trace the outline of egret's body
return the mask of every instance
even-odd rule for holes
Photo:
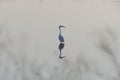
[[[61,43],[64,42],[64,38],[62,34],[60,32],[59,36],[59,40]]]

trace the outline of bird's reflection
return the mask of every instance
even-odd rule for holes
[[[62,53],[62,49],[63,49],[65,44],[64,43],[60,43],[59,45],[59,49],[60,53],[59,58],[61,59],[65,57],[65,56],[60,55],[63,54]]]

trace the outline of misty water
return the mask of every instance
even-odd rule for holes
[[[46,0],[0,0],[0,80],[120,80],[120,68],[119,70],[120,64],[120,37],[119,39],[120,34],[119,29],[120,31],[120,7],[119,0],[61,0],[50,0],[52,1]],[[61,30],[65,40],[65,46],[62,51],[62,55],[66,56],[63,60],[59,59],[59,48],[58,50],[59,42],[58,38],[59,32],[59,25],[63,25],[67,27]]]

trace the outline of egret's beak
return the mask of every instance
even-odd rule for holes
[[[61,26],[64,28],[65,28],[65,26]]]
[[[65,28],[65,26],[60,25],[59,28],[61,27]]]

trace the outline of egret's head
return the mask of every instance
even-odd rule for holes
[[[61,25],[59,26],[59,30],[61,27],[65,28],[65,26]]]

